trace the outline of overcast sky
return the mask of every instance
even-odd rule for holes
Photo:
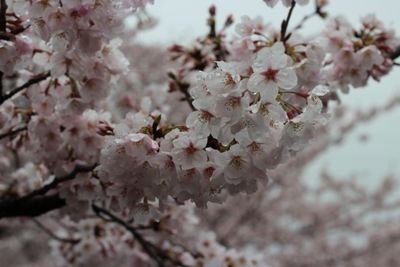
[[[344,145],[331,149],[310,168],[308,175],[315,176],[320,169],[324,168],[340,175],[358,174],[361,179],[365,179],[372,184],[383,175],[390,173],[397,173],[400,180],[400,107],[393,112],[386,115],[365,126],[358,128],[347,140]],[[206,33],[207,29],[205,22],[208,7],[214,3],[217,7],[220,24],[228,14],[233,14],[237,22],[242,15],[256,16],[261,15],[266,22],[271,22],[278,27],[288,11],[280,3],[273,9],[269,8],[260,0],[155,0],[156,4],[148,9],[149,13],[153,15],[159,19],[159,25],[154,29],[140,36],[141,40],[148,43],[169,44],[173,42],[188,43],[202,33]],[[361,17],[371,13],[376,14],[383,22],[396,30],[400,35],[400,0],[331,0],[327,10],[332,15],[345,15],[353,24],[358,24]],[[354,90],[349,94],[342,97],[343,102],[357,108],[366,108],[372,105],[377,105],[386,101],[395,94],[400,94],[400,72],[399,67],[386,77],[380,83],[370,82],[368,88]],[[314,34],[324,25],[317,17],[309,22],[303,32],[307,34]],[[297,6],[294,12],[292,25],[297,22],[306,14],[312,12],[312,5],[305,7]],[[368,143],[359,142],[359,136],[365,134],[369,136]]]

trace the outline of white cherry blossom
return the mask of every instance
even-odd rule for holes
[[[176,138],[173,142],[174,147],[171,152],[173,158],[176,165],[181,166],[183,170],[199,167],[203,165],[207,160],[207,156],[204,150],[207,142],[207,138],[203,137],[198,137],[191,133],[183,133]]]
[[[290,66],[291,62],[290,58],[286,55],[284,46],[281,42],[277,42],[271,47],[266,47],[257,52],[257,56],[253,64],[254,73],[249,77],[248,86],[249,90],[256,93],[260,93],[263,99],[274,100],[278,93],[279,89],[293,89],[297,84],[297,78],[295,70]]]

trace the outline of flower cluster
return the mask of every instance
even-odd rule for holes
[[[227,17],[221,28],[217,28],[216,7],[210,7],[207,23],[210,31],[188,47],[175,44],[167,52],[160,48],[139,46],[131,36],[143,29],[141,22],[134,29],[131,15],[148,16],[142,9],[153,0],[36,0],[9,0],[0,2],[0,217],[35,216],[61,209],[44,219],[50,230],[35,219],[36,224],[57,241],[50,245],[60,267],[104,265],[134,266],[239,266],[243,267],[262,266],[281,261],[287,264],[287,257],[308,253],[292,245],[297,254],[272,253],[274,248],[266,249],[271,257],[267,258],[253,246],[243,247],[241,235],[228,241],[226,229],[211,231],[203,228],[194,212],[197,207],[205,208],[212,203],[223,203],[234,195],[267,191],[274,202],[273,193],[268,190],[271,178],[282,183],[278,200],[286,198],[285,207],[277,206],[276,211],[290,212],[306,228],[308,223],[298,214],[299,206],[308,207],[307,216],[325,217],[329,207],[312,209],[301,193],[308,193],[296,178],[302,169],[291,168],[291,162],[314,145],[328,127],[331,115],[328,104],[337,98],[337,92],[365,86],[370,79],[378,80],[392,69],[399,54],[400,40],[374,16],[364,17],[360,29],[355,29],[343,17],[331,18],[318,36],[302,36],[299,31],[312,15],[306,17],[292,30],[289,19],[296,6],[309,4],[307,0],[281,1],[289,10],[279,29],[265,23],[261,17],[253,19],[245,16],[236,24],[234,36],[229,36],[227,29],[234,24],[232,16]],[[315,14],[323,18],[326,1],[317,1]],[[263,222],[267,225],[275,213],[280,221],[285,219],[282,214],[272,212]],[[297,239],[308,229],[301,229],[300,233],[282,233]],[[290,195],[296,198],[298,206],[287,204]],[[280,222],[269,232],[258,231],[272,236]],[[279,1],[263,1],[272,8]],[[328,238],[325,234],[323,240],[331,248]],[[202,216],[208,219],[217,223],[218,219]],[[225,244],[234,244],[235,248],[228,248]],[[59,224],[52,223],[54,218],[59,219]],[[259,247],[269,245],[259,241]],[[284,175],[290,178],[276,179]],[[297,242],[302,247],[306,242]]]
[[[393,31],[387,29],[374,15],[370,15],[362,19],[362,27],[358,30],[354,30],[347,20],[342,17],[335,18],[328,23],[327,28],[324,32],[326,39],[327,45],[326,49],[330,56],[327,62],[326,78],[329,83],[339,87],[344,91],[348,91],[350,87],[361,87],[366,85],[369,77],[378,80],[392,69],[392,56],[399,44],[399,39],[395,36]]]
[[[120,201],[130,203],[138,203],[144,199],[162,199],[169,195],[180,203],[186,200],[193,200],[198,206],[205,206],[208,201],[221,201],[225,193],[254,192],[259,182],[267,183],[267,169],[273,169],[293,154],[305,148],[316,129],[327,121],[322,96],[349,86],[365,85],[367,79],[389,71],[384,62],[391,62],[390,53],[399,42],[394,38],[371,39],[369,44],[352,53],[362,61],[353,67],[364,74],[357,80],[346,79],[353,72],[342,69],[352,67],[351,56],[345,57],[345,46],[337,50],[332,49],[332,38],[324,36],[304,43],[293,39],[283,40],[262,23],[261,19],[253,20],[245,16],[236,28],[238,38],[225,46],[228,52],[214,65],[197,50],[175,46],[171,49],[184,64],[178,75],[172,74],[173,88],[182,91],[193,110],[188,116],[184,126],[162,127],[155,123],[155,116],[136,117],[136,124],[119,137],[110,137],[111,145],[102,150],[100,178],[115,187],[132,183],[133,187],[124,189],[124,194],[117,191],[116,195],[125,196]],[[221,56],[212,39],[215,35],[215,29],[211,29],[212,34],[199,41]],[[374,28],[378,32],[370,36],[390,35],[384,31],[363,22],[364,27]],[[332,21],[325,32],[332,35],[342,31],[338,26],[335,31],[330,29]],[[130,190],[137,192],[134,201],[128,199]],[[344,78],[333,76],[341,67]],[[131,163],[128,167],[115,167],[129,164],[122,164],[124,157]],[[138,155],[130,155],[133,143]],[[141,131],[139,135],[131,135],[136,131]],[[193,58],[196,50],[199,58]],[[155,191],[144,189],[151,186]],[[225,37],[222,31],[218,37]]]
[[[120,225],[105,222],[99,219],[85,219],[77,223],[63,218],[64,227],[54,231],[59,237],[71,242],[51,241],[52,253],[60,260],[55,265],[60,266],[91,266],[95,265],[106,266],[116,261],[122,266],[152,266],[153,259],[148,256],[161,257],[165,264],[170,262],[177,266],[205,266],[209,267],[216,266],[227,267],[231,266],[252,267],[268,267],[265,257],[255,249],[228,249],[217,241],[214,233],[199,229],[198,217],[194,212],[192,205],[168,207],[168,216],[161,217],[159,223],[153,229],[150,223],[128,229],[138,236],[143,236],[144,230],[151,231],[157,231],[159,235],[155,235],[150,239],[135,240],[129,232]],[[155,255],[145,255],[151,247]],[[180,228],[179,235],[175,236],[170,234]],[[183,248],[177,244],[182,243],[189,244]],[[160,247],[154,247],[155,243]]]

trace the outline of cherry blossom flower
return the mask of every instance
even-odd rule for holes
[[[263,99],[274,100],[278,94],[279,88],[288,90],[294,88],[297,84],[297,78],[296,73],[290,65],[290,58],[285,53],[285,48],[281,42],[277,42],[271,47],[265,47],[258,52],[252,67],[253,67],[254,73],[249,77],[248,84],[249,90],[256,93],[260,93]]]
[[[183,170],[199,167],[207,161],[207,157],[206,153],[203,149],[205,148],[207,142],[207,138],[199,138],[195,136],[195,135],[191,133],[181,134],[178,138],[173,141],[173,147],[174,147],[171,151],[174,161],[177,165],[181,166]]]

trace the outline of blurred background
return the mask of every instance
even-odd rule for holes
[[[342,144],[332,147],[310,166],[306,172],[307,179],[314,180],[322,170],[325,170],[339,177],[348,178],[354,176],[372,186],[387,174],[399,177],[400,171],[400,147],[399,143],[400,131],[400,107],[385,113],[369,123],[358,126],[345,140]],[[275,8],[271,9],[261,0],[156,0],[156,5],[150,6],[147,10],[150,15],[158,19],[158,25],[151,30],[142,32],[138,37],[141,42],[151,44],[167,46],[174,43],[189,44],[197,37],[207,33],[206,19],[208,14],[207,10],[210,5],[215,5],[217,9],[218,21],[222,24],[228,14],[233,14],[235,23],[240,22],[241,16],[246,15],[251,17],[262,16],[265,22],[273,24],[276,28],[280,27],[281,20],[286,17],[287,9],[279,2]],[[342,0],[332,0],[326,9],[331,17],[341,15],[345,16],[356,28],[360,25],[360,18],[369,14],[375,14],[386,26],[393,29],[400,35],[400,18],[399,14],[400,4],[399,0],[354,0],[350,1]],[[366,110],[372,107],[382,105],[388,101],[394,96],[400,94],[400,67],[394,67],[393,71],[380,82],[376,82],[371,79],[367,87],[353,90],[347,95],[341,94],[342,105],[350,106],[348,112],[354,112],[359,109]],[[301,32],[307,35],[315,35],[323,27],[324,23],[320,18],[316,17],[306,23]],[[307,7],[296,6],[292,18],[291,25],[295,25],[307,14],[312,13],[314,5],[310,3]],[[232,26],[230,34],[235,34]]]

